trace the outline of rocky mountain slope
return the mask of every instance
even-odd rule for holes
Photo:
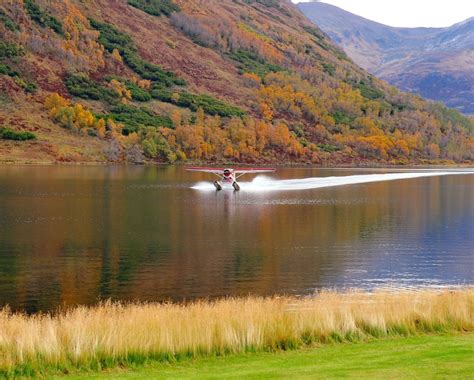
[[[164,162],[230,162],[253,163],[298,162],[324,165],[426,162],[436,160],[471,161],[474,153],[473,121],[454,111],[412,95],[402,93],[358,67],[288,0],[21,0],[0,2],[0,161],[5,162],[142,162],[149,160]]]
[[[450,107],[455,108],[464,113],[474,115],[474,17],[463,22],[446,28],[395,28],[371,21],[331,5],[319,2],[299,3],[301,10],[347,52],[356,63],[370,72],[403,90],[421,94],[425,98],[441,101]]]

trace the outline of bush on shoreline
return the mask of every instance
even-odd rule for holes
[[[474,332],[474,288],[462,290],[428,290],[395,292],[381,291],[370,293],[353,292],[345,293],[323,292],[312,298],[303,299],[290,297],[270,298],[252,297],[237,299],[232,298],[215,301],[199,301],[189,304],[126,304],[106,302],[94,307],[79,307],[60,311],[55,314],[23,315],[4,310],[0,312],[0,376],[24,376],[45,375],[52,372],[69,372],[75,369],[87,369],[98,370],[113,366],[142,364],[149,360],[175,361],[182,358],[270,350],[293,349],[314,344],[338,342],[352,342],[389,336],[408,336],[423,333]]]

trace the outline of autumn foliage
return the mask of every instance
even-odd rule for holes
[[[44,106],[55,123],[78,135],[97,136],[105,145],[104,152],[108,160],[141,162],[144,158],[165,162],[186,161],[229,161],[250,163],[257,162],[294,161],[321,164],[353,164],[376,162],[401,164],[433,160],[472,161],[474,157],[474,121],[442,105],[428,102],[414,95],[402,93],[358,68],[317,28],[310,24],[290,3],[282,1],[241,1],[204,2],[196,0],[182,1],[125,1],[110,5],[105,14],[96,13],[96,4],[73,0],[31,0],[3,3],[0,7],[0,35],[4,41],[0,46],[0,78],[9,77],[26,93],[28,88],[39,88],[38,99],[45,99]]]

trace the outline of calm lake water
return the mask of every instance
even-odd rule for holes
[[[387,286],[406,287],[474,284],[474,174],[437,176],[312,189],[307,188],[308,180],[287,182],[281,180],[394,172],[388,170],[282,169],[272,175],[271,191],[263,191],[267,185],[260,176],[242,192],[223,191],[218,193],[199,183],[213,178],[203,173],[191,173],[175,167],[32,167],[0,166],[0,306],[9,304],[14,310],[41,311],[52,310],[61,305],[90,304],[106,298],[125,300],[188,300],[198,297],[217,297],[231,295],[310,294],[321,288],[370,288]]]

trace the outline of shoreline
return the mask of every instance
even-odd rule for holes
[[[159,162],[147,162],[142,164],[124,163],[94,162],[95,161],[87,162],[23,162],[19,161],[15,162],[3,161],[0,160],[0,167],[25,166],[65,167],[136,167],[175,167],[198,166],[253,167],[257,165],[261,167],[270,167],[294,169],[365,169],[367,170],[374,169],[452,169],[460,168],[461,169],[474,168],[474,162],[468,163],[420,163],[398,164],[376,163],[367,163],[355,165],[342,164],[328,165],[319,165],[311,163],[292,162],[282,163],[257,163],[253,164],[247,163],[192,162],[170,164]]]

